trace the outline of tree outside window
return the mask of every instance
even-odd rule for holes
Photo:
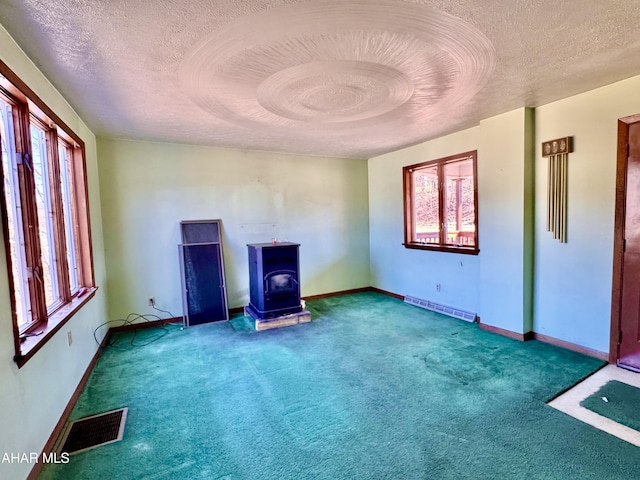
[[[423,249],[472,254],[478,254],[477,201],[477,181],[476,166],[477,152],[473,151],[404,167],[403,171],[405,207],[405,247]]]

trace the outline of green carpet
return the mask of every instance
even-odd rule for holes
[[[604,385],[595,393],[591,395],[581,402],[582,406],[603,416],[634,429],[640,431],[640,389],[622,382],[616,381],[609,381]],[[603,397],[607,399],[607,401],[603,400]]]
[[[230,479],[245,480],[296,479],[637,479],[640,449],[548,407],[545,402],[602,366],[598,360],[535,341],[522,343],[480,330],[475,325],[436,314],[375,293],[362,293],[307,302],[313,323],[255,333],[239,322],[202,325],[184,330],[173,328],[169,334],[144,347],[131,347],[123,340],[121,349],[107,349],[96,366],[72,414],[73,419],[128,405],[129,411],[123,441],[71,456],[70,464],[46,465],[41,478],[46,479]],[[136,341],[152,338],[157,332],[139,332]]]

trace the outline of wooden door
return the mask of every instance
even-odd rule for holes
[[[628,124],[625,194],[623,251],[622,258],[622,279],[620,305],[620,326],[618,356],[617,362],[619,366],[640,372],[640,122]]]

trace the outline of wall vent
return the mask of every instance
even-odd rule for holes
[[[405,303],[407,303],[442,314],[470,322],[476,322],[476,313],[465,311],[458,308],[445,305],[411,296],[405,296]]]

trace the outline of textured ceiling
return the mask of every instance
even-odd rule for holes
[[[599,0],[552,1],[490,0],[221,0],[0,0],[0,22],[99,136],[157,140],[317,155],[367,158],[477,124],[482,119],[523,106],[533,107],[640,74],[640,35],[640,1],[603,2]]]

